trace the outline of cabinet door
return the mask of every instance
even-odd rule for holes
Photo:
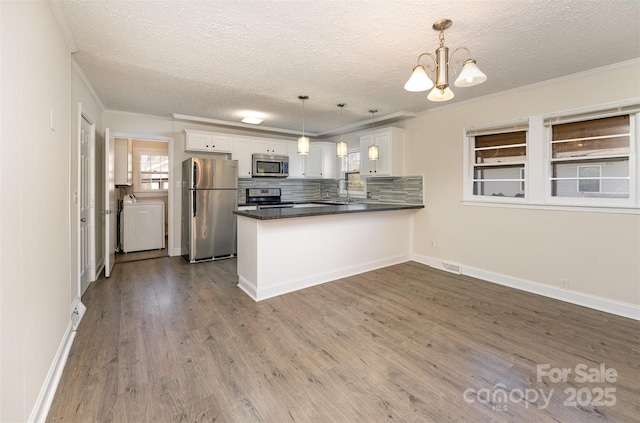
[[[253,152],[263,154],[271,154],[269,146],[269,140],[255,139],[252,141],[253,145]]]
[[[270,152],[271,154],[284,155],[288,155],[287,146],[288,143],[283,141],[284,142],[276,142],[272,141],[269,146]]]
[[[212,139],[211,135],[195,133],[186,133],[186,146],[185,150],[198,151],[210,151],[210,147],[212,142],[211,139]]]
[[[124,139],[116,138],[114,148],[114,185],[132,186],[132,139]]]
[[[360,170],[360,174],[364,176],[375,176],[375,170],[377,170],[376,161],[372,161],[368,159],[368,148],[373,145],[372,136],[368,135],[366,136],[362,136],[360,140],[361,152],[360,159],[361,157]]]
[[[323,149],[322,145],[311,143],[308,157],[307,166],[307,171],[305,176],[318,178],[323,177]]]
[[[253,142],[250,140],[238,139],[234,139],[234,147],[232,157],[233,159],[238,161],[238,178],[250,178],[252,175],[252,164]]]
[[[323,178],[327,178],[332,179],[336,177],[336,148],[334,143],[323,143]]]
[[[392,160],[391,137],[391,133],[382,133],[380,134],[376,134],[376,144],[379,150],[379,158],[377,162],[374,166],[374,174],[378,176],[390,176],[392,172],[391,166]]]
[[[289,157],[289,178],[300,178],[304,177],[305,163],[305,156],[297,154],[297,143],[293,142],[291,143],[287,143],[287,149],[286,153]]]
[[[212,152],[229,153],[233,152],[233,144],[232,137],[228,136],[212,135],[210,142],[210,148]]]

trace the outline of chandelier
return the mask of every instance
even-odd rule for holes
[[[465,47],[457,47],[449,57],[449,48],[444,45],[444,31],[452,25],[452,21],[448,19],[443,19],[434,23],[432,27],[435,30],[440,32],[439,37],[440,44],[434,54],[427,52],[423,53],[418,56],[417,66],[414,67],[413,72],[411,76],[404,86],[404,89],[411,92],[420,92],[429,90],[433,87],[427,98],[432,101],[446,101],[453,98],[454,94],[449,87],[448,77],[449,69],[455,74],[458,68],[452,64],[450,60],[456,53],[462,50],[466,51],[469,57],[463,64],[462,69],[454,84],[457,87],[468,87],[480,84],[486,81],[488,77],[476,66],[476,61],[471,58],[470,51]],[[433,61],[434,67],[427,65],[426,67],[420,64],[420,61],[423,56],[429,56]],[[435,85],[430,77],[435,73],[436,79]]]

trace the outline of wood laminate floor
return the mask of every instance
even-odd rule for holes
[[[458,275],[448,274],[411,261],[256,303],[236,287],[235,259],[189,265],[180,257],[116,264],[111,277],[93,282],[83,298],[88,310],[79,328],[47,420],[51,422],[345,422],[638,422],[640,413],[640,326],[638,322]],[[580,382],[582,364],[591,374],[603,364],[617,372],[616,381],[599,382]],[[537,381],[537,365],[571,369],[565,380],[554,381],[546,376]]]

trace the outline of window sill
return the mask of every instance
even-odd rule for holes
[[[542,210],[565,211],[599,213],[629,214],[640,215],[640,207],[603,206],[596,206],[590,205],[586,206],[580,205],[548,204],[519,202],[513,201],[495,201],[497,200],[487,201],[477,200],[463,200],[462,203],[465,206],[496,207]]]

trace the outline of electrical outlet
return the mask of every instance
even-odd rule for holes
[[[435,241],[433,240],[431,240],[431,248],[435,248],[436,246]]]
[[[560,287],[564,289],[569,289],[569,280],[566,278],[560,278]]]

